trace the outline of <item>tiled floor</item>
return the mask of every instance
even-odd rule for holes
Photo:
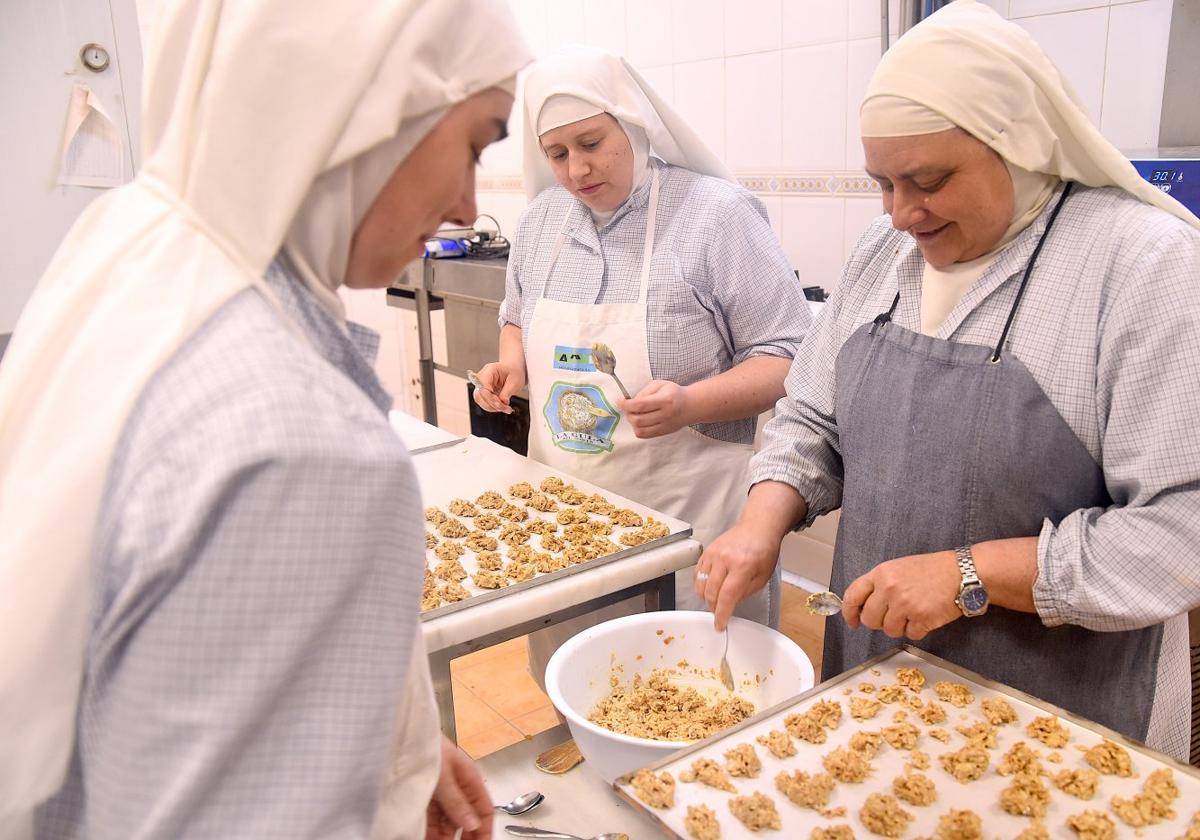
[[[522,637],[455,660],[451,664],[458,743],[472,757],[479,758],[556,725],[558,720],[547,696],[539,689],[527,670],[526,638]],[[795,587],[784,585],[780,630],[805,649],[819,675],[824,627],[824,619],[808,614],[803,605],[807,593]]]

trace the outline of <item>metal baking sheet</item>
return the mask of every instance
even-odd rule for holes
[[[539,573],[529,580],[495,590],[484,589],[475,585],[470,577],[477,569],[474,552],[467,551],[460,559],[469,576],[460,583],[473,595],[465,600],[442,605],[421,614],[422,620],[429,620],[523,591],[538,585],[593,569],[690,537],[693,531],[689,524],[520,455],[490,440],[472,436],[457,443],[425,450],[413,456],[425,507],[436,506],[447,512],[450,501],[456,498],[472,501],[485,491],[495,490],[508,499],[507,489],[512,485],[525,480],[536,488],[545,477],[558,476],[588,495],[600,493],[616,506],[636,511],[644,518],[652,516],[670,528],[668,536],[550,573]],[[616,527],[608,538],[617,543],[622,533],[638,529]],[[552,519],[553,515],[529,509],[530,518]],[[432,550],[426,550],[431,568],[438,562]],[[469,527],[471,522],[455,516]],[[506,554],[506,547],[502,544],[501,551]],[[427,530],[434,530],[427,522]]]
[[[614,781],[616,793],[656,823],[666,837],[689,838],[684,826],[687,806],[705,804],[717,814],[723,840],[776,836],[807,838],[812,828],[849,825],[857,838],[874,837],[857,815],[870,793],[892,794],[892,779],[901,774],[912,753],[883,744],[873,760],[873,774],[862,784],[837,783],[829,807],[845,807],[845,816],[828,818],[792,803],[775,787],[774,778],[781,771],[825,772],[821,760],[826,754],[849,743],[850,736],[861,730],[877,731],[891,724],[894,712],[905,707],[899,703],[886,704],[874,719],[859,723],[849,716],[849,696],[864,696],[855,689],[866,681],[880,687],[897,683],[896,668],[919,667],[927,679],[920,698],[938,700],[933,685],[939,681],[966,683],[976,700],[962,710],[943,702],[949,720],[934,727],[926,726],[910,711],[908,718],[921,732],[916,747],[930,756],[930,769],[920,771],[935,783],[938,800],[929,806],[900,805],[915,817],[901,838],[933,837],[939,817],[951,809],[969,809],[981,816],[984,838],[1013,838],[1034,823],[1031,818],[1008,814],[999,806],[999,796],[1013,778],[999,775],[996,769],[1011,746],[1019,740],[1041,753],[1043,766],[1049,772],[1087,767],[1082,750],[1108,739],[1128,749],[1136,775],[1132,779],[1102,774],[1093,800],[1079,800],[1057,789],[1049,779],[1042,777],[1051,793],[1049,809],[1041,822],[1053,839],[1079,840],[1066,823],[1067,817],[1091,809],[1107,813],[1116,826],[1116,838],[1181,838],[1200,805],[1200,770],[1178,762],[1120,734],[920,650],[905,645],[873,659],[725,731],[683,749],[649,769],[670,772],[676,781],[674,806],[666,811],[648,807],[637,798],[630,786],[631,773]],[[962,784],[941,768],[939,755],[965,747],[967,739],[954,729],[983,720],[981,700],[999,696],[1008,700],[1017,714],[1018,722],[997,727],[997,747],[988,750],[990,763],[982,778]],[[843,720],[822,745],[793,739],[798,755],[778,760],[754,738],[775,729],[786,729],[783,719],[792,712],[803,712],[822,699],[841,701]],[[1133,798],[1151,772],[1164,767],[1172,769],[1180,794],[1173,804],[1176,819],[1137,829],[1123,823],[1110,808],[1111,797]],[[732,795],[698,783],[680,783],[678,775],[700,757],[709,757],[724,766],[724,751],[743,743],[753,745],[764,766],[755,779],[731,778],[738,792]],[[748,795],[759,791],[772,799],[781,818],[782,832],[750,832],[729,810],[728,801],[736,795]],[[1027,735],[1024,727],[1034,718],[1049,714],[1058,717],[1071,736],[1067,746],[1054,750]],[[945,745],[928,734],[931,728],[944,728],[952,734]],[[1053,751],[1063,758],[1060,764],[1046,760]]]

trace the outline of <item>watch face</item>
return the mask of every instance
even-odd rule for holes
[[[986,609],[988,602],[988,596],[985,589],[981,586],[976,585],[966,587],[960,595],[959,599],[963,610],[968,613],[978,613]]]

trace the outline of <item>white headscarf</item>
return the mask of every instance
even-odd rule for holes
[[[566,94],[556,94],[547,99],[536,118],[536,131],[539,138],[551,130],[597,116],[606,112],[588,101]],[[645,131],[641,128],[614,117],[624,133],[632,151],[632,179],[630,194],[637,191],[649,178],[650,171],[649,152],[649,142]],[[596,226],[606,224],[616,212],[617,207],[607,211],[601,211],[588,207]]]
[[[930,133],[958,126],[996,151],[1012,168],[1096,187],[1114,185],[1200,229],[1200,220],[1178,202],[1141,178],[1128,160],[1100,134],[1055,66],[1025,29],[1006,20],[979,0],[956,0],[906,33],[882,58],[870,82],[861,110],[863,137],[901,136]],[[1028,224],[1038,213],[1018,207],[1022,214],[1013,222]],[[1044,185],[1030,188],[1049,197]]]
[[[94,201],[71,229],[23,312],[0,370],[0,757],[0,834],[14,837],[35,806],[59,789],[72,750],[89,606],[93,533],[110,460],[127,417],[150,378],[217,308],[247,286],[260,287],[265,269],[284,243],[310,284],[328,301],[344,267],[350,234],[391,171],[452,104],[514,75],[530,58],[509,9],[501,0],[343,0],[335,5],[311,0],[177,0],[162,16],[147,51],[142,127],[146,164],[133,182]]]
[[[699,173],[734,181],[733,175],[691,128],[624,59],[595,48],[578,46],[566,48],[537,62],[524,80],[524,181],[527,196],[531,199],[556,182],[539,141],[540,134],[559,126],[605,112],[616,117],[629,137],[635,153],[635,177],[640,174],[637,165],[638,146],[635,128],[644,132],[648,141],[647,158],[651,151],[665,161]]]

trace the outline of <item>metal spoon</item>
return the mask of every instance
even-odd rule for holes
[[[615,373],[616,361],[615,354],[606,344],[597,343],[592,345],[592,362],[597,370],[612,376],[625,398],[632,399],[630,394]]]
[[[476,372],[468,369],[467,372],[467,379],[475,388],[489,394],[496,396],[490,389],[483,385]]]
[[[541,838],[541,840],[589,840],[580,836],[536,828],[513,825],[509,825],[504,827],[507,833],[520,837],[535,838]],[[589,839],[592,840],[628,840],[628,835],[621,833],[604,833]]]
[[[720,677],[724,686],[728,691],[733,692],[735,688],[731,669],[727,660],[727,656],[729,644],[730,628],[727,626],[725,633],[725,648],[720,663]]]
[[[542,803],[545,798],[543,794],[537,791],[530,791],[515,798],[510,802],[506,804],[494,806],[495,810],[503,812],[513,816],[525,813],[535,808]]]
[[[824,616],[832,616],[842,611],[842,600],[836,593],[829,591],[810,594],[806,601],[806,607],[811,613]]]

